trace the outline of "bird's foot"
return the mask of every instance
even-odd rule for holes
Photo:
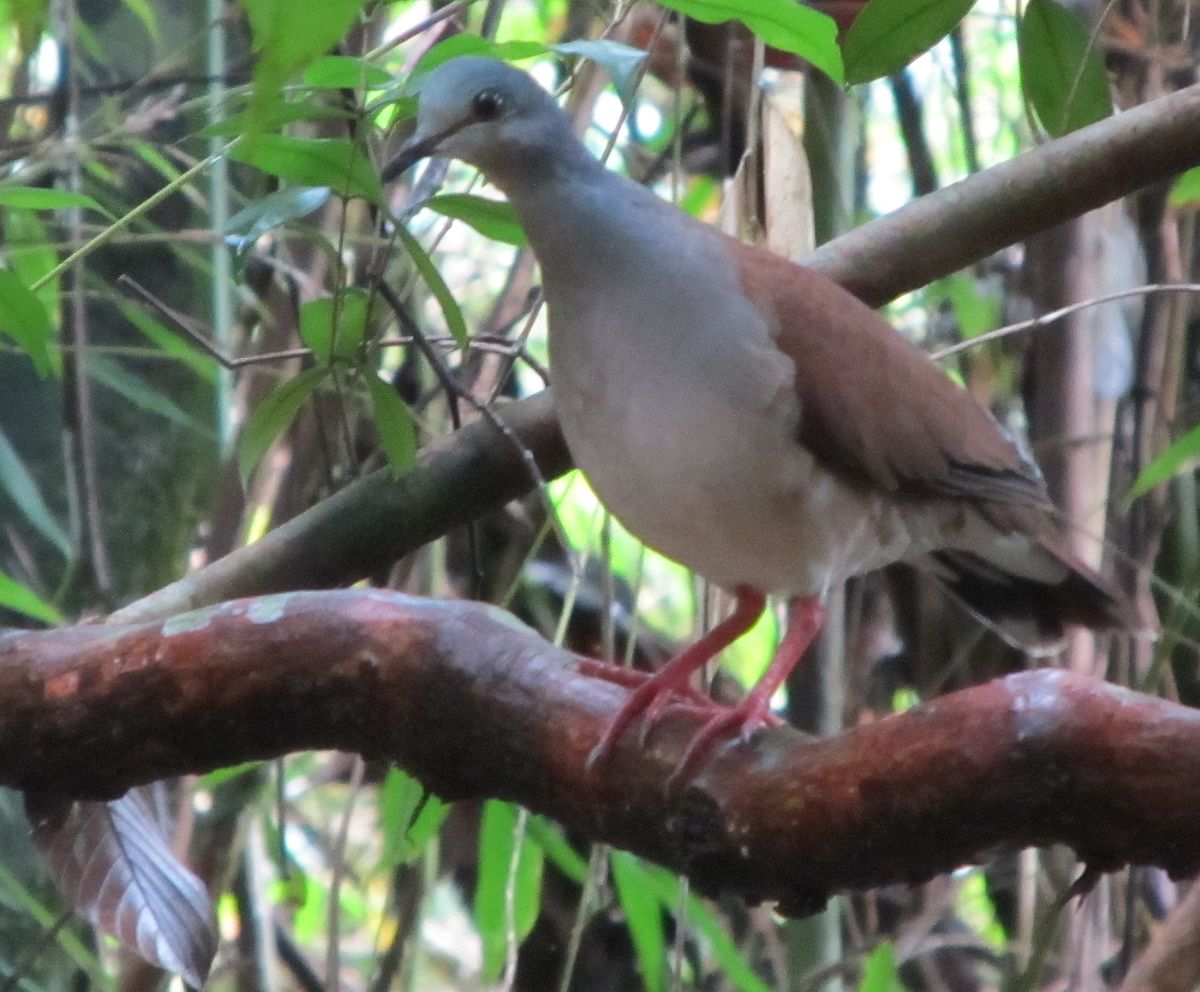
[[[721,709],[717,704],[690,686],[689,682],[676,679],[673,672],[664,669],[657,673],[632,681],[622,676],[620,680],[612,679],[633,690],[605,731],[604,735],[590,753],[587,764],[589,768],[601,764],[610,758],[619,740],[635,720],[642,716],[642,726],[638,736],[638,747],[644,747],[649,732],[661,714],[669,705],[678,704],[706,710]]]
[[[626,666],[591,658],[581,658],[579,664],[579,672],[589,677],[598,678],[628,689],[636,689],[654,679],[656,673],[650,673]],[[713,704],[706,695],[689,684],[675,691],[683,701],[698,706],[708,706]]]
[[[711,716],[692,737],[667,782],[667,789],[670,793],[693,772],[695,768],[721,738],[735,732],[734,739],[741,743],[748,742],[753,733],[762,726],[776,726],[784,723],[758,698],[752,694],[735,707],[723,707],[720,712]]]

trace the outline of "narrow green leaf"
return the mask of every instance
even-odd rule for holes
[[[895,73],[946,36],[971,8],[975,0],[870,0],[856,16],[846,36],[843,47],[846,81],[853,84],[863,83]]]
[[[840,85],[843,81],[844,73],[841,53],[837,43],[837,25],[830,17],[792,0],[658,0],[663,6],[705,23],[722,23],[731,19],[738,20],[767,45],[801,56]]]
[[[111,213],[104,208],[91,196],[64,190],[33,187],[0,185],[0,206],[15,209],[40,210],[57,210],[76,206],[94,210],[111,219],[115,219]]]
[[[436,833],[449,812],[449,807],[444,801],[433,795],[418,781],[397,768],[391,767],[378,794],[378,804],[383,840],[379,869],[389,871],[399,864],[410,862],[418,856]]]
[[[499,977],[506,959],[508,934],[513,931],[519,944],[533,928],[539,908],[543,858],[540,850],[527,836],[522,840],[513,892],[513,920],[507,919],[507,892],[516,831],[517,808],[507,803],[491,800],[485,804],[480,829],[480,846],[474,916],[484,947],[483,981],[491,983]]]
[[[363,290],[349,289],[336,296],[329,296],[310,301],[301,306],[299,318],[300,337],[321,364],[328,365],[334,357],[349,361],[354,357],[365,338],[367,330],[367,310],[370,296]]]
[[[941,290],[950,301],[958,324],[964,338],[969,339],[998,327],[1001,315],[1000,301],[997,295],[981,290],[981,283],[962,271],[946,277],[930,286],[933,291]]]
[[[754,970],[729,934],[728,929],[704,903],[694,895],[689,895],[685,902],[685,914],[687,923],[709,946],[714,957],[727,979],[743,992],[771,992],[771,988]],[[679,879],[664,868],[647,867],[647,882],[653,886],[664,909],[674,913],[678,902]]]
[[[904,992],[904,987],[900,980],[893,946],[889,941],[884,941],[875,947],[867,959],[859,987],[859,992]]]
[[[22,614],[51,625],[60,624],[64,621],[61,613],[51,604],[45,601],[32,590],[0,571],[0,607]]]
[[[528,242],[510,204],[506,202],[471,194],[446,193],[432,196],[423,205],[445,216],[461,220],[483,235],[497,241],[517,246],[523,246]]]
[[[1022,87],[1042,126],[1049,134],[1056,137],[1105,118],[1113,112],[1107,74],[1100,53],[1092,46],[1085,26],[1074,13],[1053,0],[1029,0],[1018,27],[1018,49]]]
[[[0,267],[0,333],[9,336],[29,356],[39,376],[45,377],[49,372],[59,376],[61,370],[61,356],[54,339],[55,332],[46,308],[40,299],[11,271]]]
[[[203,352],[189,340],[170,330],[131,301],[119,298],[114,301],[123,315],[150,343],[164,354],[193,370],[200,378],[209,383],[215,383],[218,377],[216,360]]]
[[[444,281],[431,259],[417,240],[402,226],[397,226],[397,235],[411,259],[441,308],[449,330],[459,347],[465,350],[468,344],[468,333],[464,317],[451,291]]]
[[[236,146],[230,153],[231,157],[287,181],[306,186],[329,186],[345,197],[358,196],[374,203],[380,203],[381,191],[379,181],[363,149],[345,138],[306,139],[272,134],[257,134]]]
[[[300,409],[328,374],[328,368],[320,367],[306,370],[276,386],[260,403],[247,420],[238,443],[238,459],[240,476],[244,484],[271,445],[289,426]]]
[[[323,206],[332,194],[328,186],[309,187],[297,186],[284,189],[257,199],[235,214],[227,221],[224,232],[227,242],[238,251],[246,250],[261,236],[290,222],[306,216]]]
[[[663,930],[662,907],[646,876],[646,871],[635,857],[625,852],[613,850],[611,857],[611,866],[618,896],[641,968],[646,992],[662,992],[664,981],[664,970],[666,943]]]
[[[1147,493],[1158,485],[1170,479],[1184,471],[1192,469],[1200,458],[1200,425],[1197,425],[1173,442],[1144,468],[1135,481],[1127,498],[1132,501]]]
[[[1169,202],[1175,206],[1180,206],[1194,203],[1200,200],[1200,166],[1188,170],[1178,177],[1172,187],[1169,197]]]
[[[36,530],[59,550],[65,558],[71,558],[72,544],[68,535],[55,518],[42,496],[37,484],[2,429],[0,429],[0,488],[7,492],[16,507]]]
[[[159,42],[159,31],[155,12],[146,0],[123,0],[125,5],[143,24],[151,40],[155,42]]]
[[[546,858],[566,877],[577,884],[583,884],[587,876],[588,863],[574,848],[558,826],[540,817],[531,817],[529,821],[529,835],[543,851]]]
[[[410,411],[393,387],[373,374],[368,374],[365,379],[367,384],[379,437],[393,475],[399,476],[411,468],[415,460],[417,448],[415,428]]]
[[[206,436],[212,436],[213,432],[181,408],[168,396],[148,384],[137,375],[106,356],[90,355],[86,366],[89,377],[99,384],[113,391],[144,411],[161,416],[173,423]]]
[[[394,80],[389,72],[365,59],[348,56],[323,56],[312,63],[304,70],[302,78],[306,85],[318,88],[340,88],[349,89],[386,86]]]

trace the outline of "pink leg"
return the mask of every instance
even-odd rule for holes
[[[707,752],[717,738],[732,728],[737,728],[739,736],[744,740],[770,717],[770,700],[797,665],[824,625],[827,611],[819,596],[796,597],[789,603],[787,630],[766,672],[742,702],[715,715],[693,736],[671,780],[677,781]]]
[[[765,610],[765,594],[747,587],[740,587],[735,591],[736,599],[734,611],[706,634],[670,661],[660,670],[635,688],[589,756],[589,766],[608,759],[619,739],[637,717],[645,712],[648,723],[652,722],[675,694],[694,696],[688,681],[692,674],[749,630]]]

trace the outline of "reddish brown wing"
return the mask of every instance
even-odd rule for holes
[[[822,461],[860,482],[899,495],[948,495],[1003,503],[1042,504],[1048,500],[1040,477],[984,409],[965,391],[957,387],[921,352],[861,301],[823,275],[759,249],[737,251],[745,291],[771,317],[777,343],[795,362],[795,383],[801,406],[800,441]]]

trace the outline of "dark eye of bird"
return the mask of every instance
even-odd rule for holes
[[[476,94],[472,102],[473,111],[477,119],[483,121],[493,120],[499,117],[504,105],[503,98],[499,92],[490,90],[483,90]]]

